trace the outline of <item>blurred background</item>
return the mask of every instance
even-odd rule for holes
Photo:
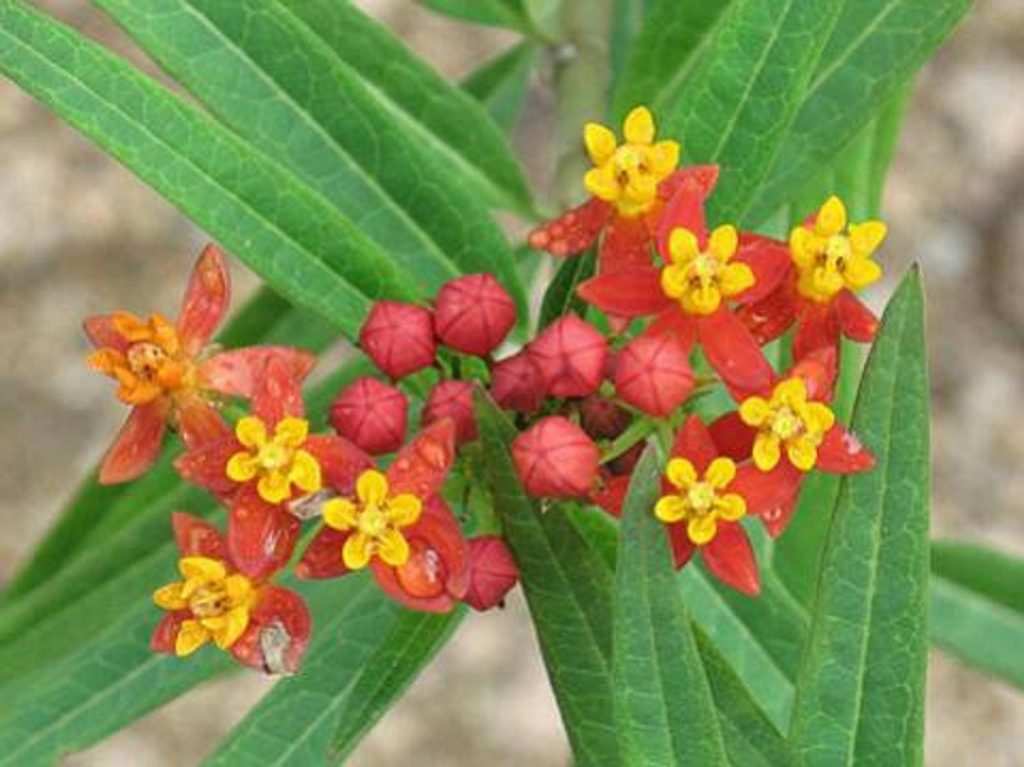
[[[1008,414],[1024,412],[1024,95],[1024,1],[978,0],[975,9],[918,80],[885,197],[890,236],[880,256],[891,278],[868,297],[879,309],[897,277],[912,260],[923,264],[928,291],[935,443],[933,535],[976,540],[1024,556],[1024,429]],[[101,455],[124,415],[107,382],[85,369],[81,316],[114,308],[174,313],[187,269],[205,238],[146,186],[7,82],[0,82],[0,469],[0,584],[44,533],[72,489]],[[568,751],[521,598],[516,594],[505,611],[474,617],[351,758],[352,765],[566,765]],[[976,761],[992,767],[1024,764],[1024,696],[936,652],[932,657],[928,697],[926,763],[944,767]],[[208,685],[67,762],[71,765],[186,765],[198,762],[267,688],[267,682],[247,673]],[[443,21],[403,0],[363,0],[357,3],[385,22],[449,77],[458,78],[508,44],[512,36]],[[534,87],[517,139],[539,189],[549,180],[551,159],[534,149],[543,145],[552,100],[543,75]],[[41,0],[36,3],[153,71],[111,25],[83,0]],[[236,307],[256,282],[235,265]]]

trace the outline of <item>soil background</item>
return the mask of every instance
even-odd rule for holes
[[[913,261],[922,263],[927,280],[934,414],[934,535],[975,540],[1024,556],[1024,431],[1012,414],[1024,412],[1024,94],[1024,4],[1018,0],[979,0],[972,14],[919,78],[887,190],[885,212],[891,233],[881,257],[891,278],[868,297],[878,308],[898,275]],[[184,276],[205,237],[161,198],[9,83],[0,81],[0,454],[0,583],[40,538],[77,482],[101,455],[124,414],[106,383],[85,368],[81,316],[114,308],[174,312]],[[400,702],[361,744],[349,764],[364,766],[566,765],[568,750],[521,599],[517,594],[506,610],[472,618]],[[934,652],[929,683],[926,763],[943,767],[975,762],[998,767],[1024,764],[1024,695]],[[249,674],[209,684],[68,761],[68,765],[157,767],[196,764],[269,686]],[[511,36],[443,21],[403,0],[363,0],[359,4],[387,23],[447,75],[457,78],[511,42]],[[40,0],[38,4],[154,71],[110,23],[83,0]],[[516,141],[526,149],[544,144],[552,100],[547,82],[536,85]],[[550,158],[525,149],[527,165],[539,184],[546,183]],[[235,263],[236,306],[257,281]]]

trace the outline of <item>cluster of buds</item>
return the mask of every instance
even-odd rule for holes
[[[183,478],[209,491],[226,511],[226,535],[194,516],[174,515],[181,579],[156,591],[155,601],[167,614],[154,633],[153,649],[185,656],[210,641],[245,663],[275,673],[295,672],[308,640],[312,621],[300,596],[272,583],[293,557],[304,523],[319,525],[294,570],[299,579],[335,578],[368,568],[383,592],[410,609],[445,613],[462,601],[481,611],[499,605],[518,579],[516,564],[494,521],[456,516],[445,480],[478,438],[473,402],[480,392],[509,413],[519,432],[509,448],[524,491],[539,499],[578,499],[618,515],[635,466],[651,434],[658,435],[667,456],[659,499],[649,512],[663,523],[678,568],[699,554],[712,575],[747,595],[759,592],[759,572],[745,525],[757,517],[773,537],[782,533],[791,518],[802,482],[812,470],[847,474],[871,469],[871,452],[838,422],[831,406],[841,337],[870,342],[879,323],[853,293],[877,280],[882,272],[871,256],[886,234],[881,222],[849,223],[843,202],[833,197],[782,241],[705,219],[705,205],[719,178],[717,166],[679,167],[680,147],[675,141],[656,141],[653,116],[641,106],[627,116],[622,145],[608,127],[587,124],[583,142],[594,164],[583,181],[592,199],[529,235],[530,245],[564,258],[597,247],[596,274],[577,288],[588,312],[558,317],[512,353],[495,355],[519,321],[514,300],[491,274],[453,278],[425,305],[382,300],[372,306],[359,334],[359,346],[379,372],[353,380],[337,394],[326,415],[333,432],[313,434],[300,389],[315,359],[303,350],[270,346],[223,351],[209,345],[230,298],[228,274],[217,248],[206,248],[194,269],[178,321],[120,313],[87,319],[86,332],[96,347],[89,364],[118,381],[117,396],[133,410],[100,469],[101,482],[122,482],[138,476],[154,463],[166,428],[179,430],[186,448],[174,463]],[[772,368],[761,347],[793,329],[793,364],[783,373]],[[736,404],[707,422],[696,414],[701,395],[719,383]],[[248,413],[229,424],[219,405],[229,397],[247,401]],[[709,373],[698,378],[690,363],[706,361]],[[418,412],[417,430],[409,436],[410,412]],[[414,408],[410,393],[426,391]]]

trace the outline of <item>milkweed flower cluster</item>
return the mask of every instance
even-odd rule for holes
[[[178,321],[120,313],[86,319],[85,331],[96,348],[88,363],[117,382],[117,395],[132,411],[100,468],[101,482],[123,482],[139,476],[154,463],[166,430],[178,430],[185,448],[173,463],[182,477],[216,497],[228,521],[223,535],[208,521],[179,512],[171,520],[181,553],[178,579],[156,590],[153,601],[166,613],[153,635],[153,649],[185,657],[208,642],[269,673],[292,673],[299,667],[313,624],[301,596],[273,582],[293,562],[298,579],[331,579],[368,569],[381,591],[409,609],[446,613],[462,602],[482,611],[499,605],[519,578],[516,563],[495,516],[482,525],[463,512],[458,487],[473,486],[472,460],[459,460],[480,441],[474,402],[484,396],[506,411],[518,430],[508,455],[526,494],[539,499],[575,499],[619,515],[632,474],[649,435],[660,433],[666,458],[658,499],[649,512],[663,523],[677,568],[698,556],[715,578],[748,595],[759,592],[759,573],[746,528],[758,519],[773,537],[782,533],[791,518],[802,482],[811,471],[850,473],[872,469],[872,453],[838,422],[832,406],[840,338],[871,341],[878,321],[854,294],[882,273],[872,256],[886,234],[881,222],[851,223],[841,200],[831,197],[784,241],[706,219],[705,204],[718,182],[717,166],[680,167],[680,144],[657,138],[653,116],[640,106],[626,118],[622,143],[606,126],[587,124],[582,140],[593,165],[583,181],[591,199],[531,233],[528,244],[565,259],[596,248],[595,273],[576,289],[588,310],[557,317],[512,352],[501,354],[519,320],[513,299],[492,274],[471,274],[447,282],[428,303],[381,300],[372,305],[358,336],[359,347],[378,371],[347,382],[324,414],[307,414],[301,389],[315,359],[302,350],[275,345],[223,351],[209,342],[227,310],[230,288],[222,255],[211,245],[196,262]],[[700,396],[719,383],[731,397],[734,407],[708,422],[698,415]],[[762,347],[793,330],[793,361],[787,371],[773,369]],[[223,402],[244,402],[244,413],[230,420]],[[307,546],[296,551],[304,527],[316,528]],[[696,359],[706,362],[707,372],[696,375]],[[323,415],[331,430],[314,427]]]

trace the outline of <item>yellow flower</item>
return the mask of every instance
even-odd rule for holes
[[[157,606],[168,611],[190,610],[192,617],[182,622],[175,641],[175,652],[178,657],[187,656],[212,639],[220,649],[230,648],[244,632],[249,623],[251,609],[255,601],[256,593],[250,580],[237,572],[229,575],[223,562],[202,556],[192,556],[179,559],[179,570],[184,580],[165,585],[154,593],[153,598]]]
[[[235,435],[245,449],[234,454],[227,463],[226,475],[235,482],[247,482],[258,477],[257,492],[268,503],[278,504],[292,497],[292,485],[307,494],[320,490],[322,485],[321,468],[316,458],[302,447],[308,437],[308,421],[288,416],[277,423],[272,437],[268,435],[266,425],[256,416],[248,416],[239,420],[235,428]]]
[[[677,168],[681,149],[677,142],[669,140],[654,142],[656,130],[651,112],[646,107],[637,107],[630,112],[623,124],[624,143],[620,145],[613,131],[598,123],[588,123],[584,130],[584,144],[594,167],[584,176],[584,185],[592,195],[613,204],[622,216],[635,217],[648,212],[656,202],[658,185]]]
[[[663,268],[661,274],[661,286],[666,295],[678,301],[687,314],[709,315],[718,310],[724,298],[732,297],[751,287],[755,281],[755,276],[748,265],[740,263],[730,263],[738,248],[738,232],[732,225],[723,225],[715,229],[710,235],[706,251],[701,253],[696,235],[685,228],[675,228],[669,236],[669,256],[671,263]]]
[[[718,520],[737,521],[746,514],[746,501],[740,494],[724,492],[736,477],[736,464],[728,458],[720,457],[712,461],[707,468],[703,478],[699,478],[693,464],[685,458],[672,458],[666,468],[666,479],[675,488],[676,492],[662,496],[655,505],[654,514],[660,520],[666,523],[686,522],[688,536],[695,545],[705,545],[715,537],[718,527]]]
[[[802,295],[817,302],[827,302],[843,289],[859,290],[879,280],[883,270],[871,257],[886,235],[887,228],[883,222],[871,220],[860,224],[848,224],[846,207],[838,197],[833,196],[821,207],[813,227],[799,226],[793,229],[790,236],[790,252],[798,273],[797,288]]]
[[[415,523],[422,513],[422,502],[417,496],[407,493],[391,495],[387,477],[373,468],[362,472],[356,481],[356,498],[335,498],[324,504],[322,513],[325,524],[340,531],[351,533],[346,540],[342,552],[344,564],[350,571],[364,568],[375,554],[388,565],[396,567],[406,564],[410,554],[410,545],[400,530]]]
[[[753,450],[753,459],[756,466],[763,471],[770,471],[779,463],[783,447],[791,464],[801,471],[809,471],[817,463],[817,447],[835,423],[835,416],[827,405],[809,400],[805,382],[800,377],[792,377],[779,382],[773,389],[770,400],[755,396],[747,399],[740,405],[739,414],[744,423],[757,429]]]

